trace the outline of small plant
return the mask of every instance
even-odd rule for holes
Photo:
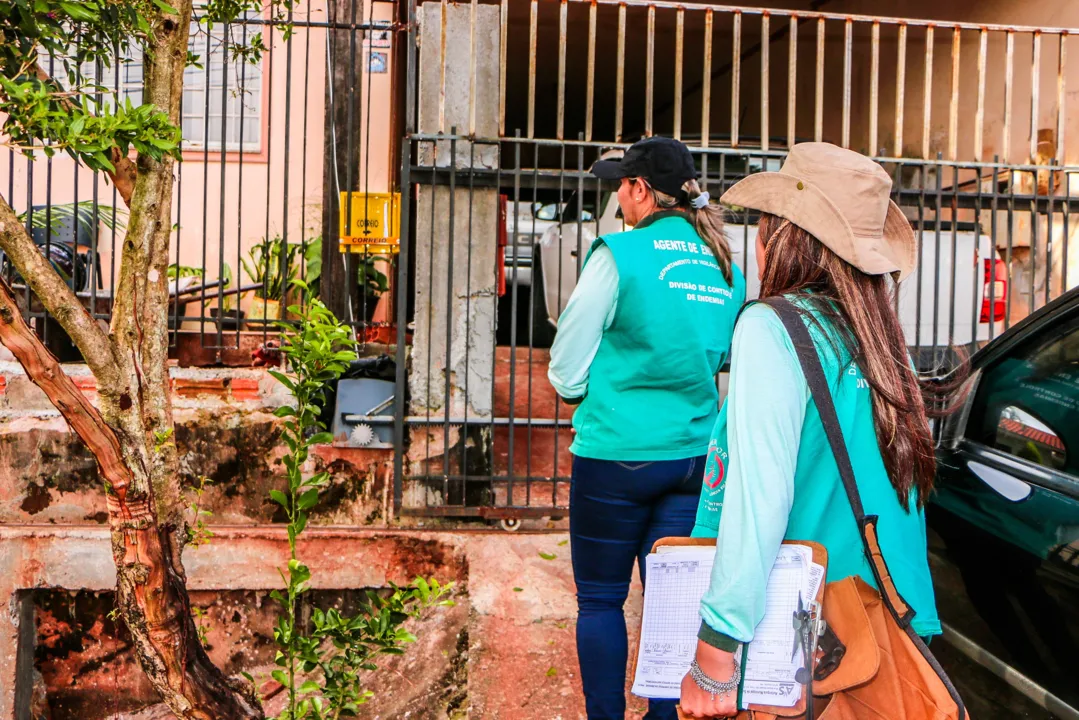
[[[230,288],[234,279],[233,271],[231,267],[228,263],[223,263],[222,268],[222,273],[221,277],[222,283],[220,288],[222,292]],[[224,295],[221,299],[221,308],[222,312],[227,313],[232,311],[233,295]],[[216,301],[210,301],[208,305],[213,303]]]
[[[388,290],[388,276],[378,269],[377,262],[389,260],[381,256],[374,256],[364,254],[358,264],[358,271],[357,280],[363,293],[369,296],[378,297]]]
[[[446,596],[452,587],[419,578],[408,588],[392,586],[387,595],[369,591],[356,616],[346,617],[336,610],[313,610],[311,628],[303,628],[296,615],[300,599],[310,589],[311,571],[297,555],[297,538],[306,528],[310,512],[318,503],[320,490],[329,484],[328,471],[305,477],[304,468],[313,445],[333,441],[319,417],[330,382],[340,377],[356,354],[349,332],[318,299],[312,298],[306,307],[290,306],[289,310],[300,319],[296,327],[280,324],[285,335],[281,347],[289,372],[269,371],[292,394],[293,404],[278,409],[274,414],[284,420],[282,436],[288,450],[284,457],[288,491],[270,490],[270,498],[286,511],[289,558],[286,571],[280,571],[286,587],[270,594],[283,610],[273,633],[278,650],[273,678],[288,690],[288,704],[276,720],[336,720],[357,715],[361,706],[372,694],[362,687],[361,671],[376,669],[374,659],[379,655],[402,654],[402,647],[416,638],[401,626],[407,618],[434,604],[453,604]],[[307,284],[297,281],[299,289],[309,291]],[[298,674],[310,678],[299,684]]]
[[[202,608],[192,605],[191,612],[197,632],[200,643],[204,648],[209,649],[208,637],[208,627],[207,614]]]
[[[203,269],[176,264],[172,264],[167,267],[166,275],[168,279],[174,279],[192,277],[197,277],[201,278],[203,275]]]
[[[272,239],[265,239],[251,248],[247,259],[241,258],[240,262],[245,273],[252,282],[262,284],[255,292],[255,297],[266,300],[282,300],[286,291],[297,278],[298,271],[296,258],[302,246],[291,243],[285,243],[278,234]]]
[[[205,521],[213,515],[212,511],[207,510],[202,507],[202,497],[208,486],[212,485],[212,480],[204,476],[200,476],[197,485],[190,489],[191,501],[188,508],[190,517],[187,527],[187,544],[197,547],[208,544],[214,535]]]
[[[322,237],[318,236],[307,241],[303,248],[304,259],[306,264],[304,281],[309,290],[309,295],[316,298],[320,297],[322,260]]]

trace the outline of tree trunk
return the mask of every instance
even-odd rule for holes
[[[105,486],[118,583],[116,604],[132,636],[138,661],[168,707],[181,720],[244,720],[265,717],[251,687],[228,678],[211,662],[200,643],[191,612],[181,557],[186,531],[183,517],[168,375],[167,276],[174,161],[169,156],[158,162],[140,155],[136,175],[125,157],[112,176],[131,211],[121,257],[120,281],[114,295],[113,322],[107,336],[40,253],[6,201],[0,198],[0,244],[47,310],[73,339],[98,381],[101,413],[85,398],[25,322],[9,288],[0,281],[0,340],[13,352],[33,382],[42,388],[96,457]],[[182,1],[177,16],[160,11],[151,20],[150,53],[146,53],[146,96],[177,125],[193,2]]]

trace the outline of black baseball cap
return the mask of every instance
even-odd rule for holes
[[[602,180],[619,180],[623,178],[644,178],[653,188],[673,197],[682,197],[682,186],[686,181],[697,178],[697,170],[688,148],[681,142],[670,138],[655,136],[638,141],[630,147],[620,161],[610,160],[601,160],[594,163],[591,173]]]

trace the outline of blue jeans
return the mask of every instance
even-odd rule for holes
[[[627,598],[634,560],[639,561],[641,577],[645,581],[645,557],[657,539],[668,536],[689,536],[694,525],[705,462],[704,456],[685,460],[650,462],[613,462],[574,457],[570,505],[570,530],[573,569],[578,601],[577,646],[588,720],[624,720],[626,707],[625,688],[628,645],[623,606]],[[646,720],[673,720],[677,718],[674,700],[650,700]]]

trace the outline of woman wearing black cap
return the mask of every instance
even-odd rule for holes
[[[601,179],[619,182],[618,200],[629,231],[601,237],[593,244],[576,288],[559,321],[558,334],[551,352],[550,382],[567,403],[576,404],[570,519],[573,565],[578,601],[577,644],[589,720],[624,717],[627,640],[623,610],[636,558],[644,580],[644,558],[657,538],[691,533],[702,483],[710,433],[719,409],[715,378],[729,351],[735,319],[745,297],[745,279],[734,265],[722,227],[722,212],[698,186],[693,158],[681,142],[656,136],[634,144],[620,161],[598,161],[591,171]],[[646,719],[676,718],[675,701],[652,701]]]

